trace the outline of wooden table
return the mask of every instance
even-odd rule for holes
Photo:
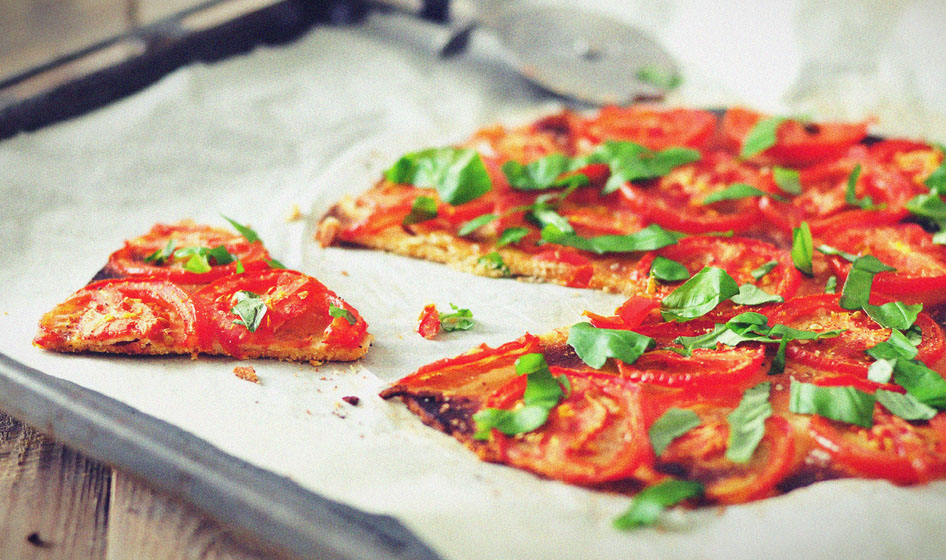
[[[0,559],[216,559],[259,560],[271,557],[186,504],[151,489],[145,484],[67,448],[0,412]]]

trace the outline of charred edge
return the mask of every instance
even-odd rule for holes
[[[563,342],[543,347],[542,351],[548,364],[547,365],[573,369],[579,369],[585,367],[584,363],[571,346],[568,345]]]
[[[106,266],[101,269],[91,278],[87,284],[90,284],[98,281],[110,279],[119,279],[125,276],[114,271],[107,266]]]
[[[408,393],[393,386],[392,388],[381,393],[382,398],[388,399],[397,396],[407,405],[408,409],[419,416],[424,423],[443,432],[463,440],[471,438],[474,431],[472,416],[480,407],[480,403],[465,397],[445,397],[441,394],[423,393]]]

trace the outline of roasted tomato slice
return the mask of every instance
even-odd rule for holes
[[[203,326],[203,313],[198,305],[185,291],[169,282],[157,279],[134,279],[130,278],[99,281],[82,288],[42,317],[34,344],[49,350],[72,352],[86,351],[137,354],[196,354],[198,350],[198,335]]]
[[[834,463],[853,475],[871,478],[883,478],[898,484],[922,483],[941,476],[946,472],[946,416],[942,412],[928,422],[908,422],[891,414],[882,405],[877,404],[874,413],[874,425],[869,429],[813,416],[810,421],[810,429],[816,442],[831,455]]]
[[[839,307],[839,295],[825,294],[794,298],[768,312],[771,324],[782,324],[797,329],[821,332],[845,329],[839,336],[817,340],[797,340],[789,343],[785,355],[792,360],[833,373],[848,373],[865,377],[872,360],[864,351],[889,338],[892,330],[880,326],[861,310],[851,311]],[[920,313],[916,323],[922,331],[922,340],[919,345],[917,358],[927,364],[932,364],[942,356],[944,351],[944,339],[942,330],[926,313]]]
[[[125,246],[111,255],[103,272],[110,277],[151,277],[165,279],[184,285],[206,284],[221,277],[234,273],[238,266],[236,262],[219,265],[213,258],[209,258],[210,270],[203,273],[191,272],[183,267],[188,259],[171,256],[158,263],[146,260],[149,256],[166,248],[171,240],[177,250],[192,247],[211,249],[221,246],[240,261],[245,271],[262,270],[268,268],[267,262],[271,257],[260,241],[250,243],[241,235],[225,230],[185,221],[174,225],[157,224],[145,235],[126,241]]]
[[[777,128],[775,144],[760,154],[762,160],[782,165],[803,166],[837,157],[845,153],[848,148],[856,144],[866,137],[868,123],[804,123],[794,120],[786,120]],[[722,119],[722,130],[726,141],[731,149],[738,153],[746,137],[753,127],[766,116],[747,109],[737,107],[728,110]]]
[[[803,192],[788,202],[779,202],[767,197],[760,200],[760,208],[767,221],[788,233],[803,221],[807,222],[812,232],[817,235],[831,229],[839,229],[864,224],[880,225],[894,223],[907,215],[906,202],[921,190],[904,175],[890,168],[874,164],[866,157],[866,150],[862,145],[852,149],[848,157],[814,166],[800,172],[800,179]],[[846,196],[848,180],[858,163],[862,166],[855,185],[855,195],[858,200],[865,200],[868,196],[875,207],[866,209],[849,204]]]
[[[643,145],[654,150],[660,150],[673,146],[683,146],[701,149],[716,129],[716,117],[711,112],[688,109],[669,109],[652,105],[633,105],[628,107],[608,106],[602,108],[598,114],[578,124],[578,151],[589,151],[595,146],[609,140],[630,141]]]
[[[705,198],[738,183],[747,184],[767,193],[777,192],[770,172],[761,170],[747,165],[725,152],[711,152],[700,161],[678,167],[663,177],[646,185],[627,183],[620,190],[627,207],[648,221],[656,223],[666,228],[692,234],[722,231],[742,232],[758,225],[760,220],[759,199],[755,197],[704,203]]]
[[[921,184],[928,178],[931,173],[941,165],[943,158],[942,152],[934,148],[927,143],[903,139],[889,139],[872,144],[869,148],[869,154],[871,158],[883,164],[892,165],[911,179],[914,183]]]
[[[255,273],[239,274],[220,279],[196,292],[194,297],[206,306],[215,329],[213,343],[205,350],[210,353],[224,352],[239,358],[274,354],[291,359],[303,354],[314,345],[324,345],[327,350],[357,348],[364,340],[367,326],[356,310],[315,279],[299,272],[279,269]],[[247,322],[233,311],[241,296],[251,299],[264,314],[254,330],[242,323]],[[331,306],[338,308],[337,317],[330,314]]]
[[[678,288],[684,281],[662,282],[652,278],[650,271],[654,260],[658,255],[684,265],[691,276],[709,265],[725,270],[740,285],[753,284],[768,293],[789,299],[796,293],[801,283],[801,276],[793,264],[789,253],[767,242],[745,238],[687,237],[675,244],[645,255],[632,269],[628,279],[641,293],[661,298]],[[723,318],[747,309],[743,306],[738,306],[730,302],[723,302],[709,316]],[[777,264],[757,281],[752,273],[773,260]]]
[[[511,437],[493,429],[489,444],[496,460],[552,478],[576,484],[593,484],[626,478],[632,475],[639,465],[653,454],[644,428],[640,406],[640,388],[634,384],[612,375],[577,371],[552,366],[551,371],[556,377],[563,374],[569,379],[570,393],[551,411],[545,425],[532,432]],[[486,403],[488,407],[511,409],[521,403],[526,384],[526,377],[521,375],[493,394]]]
[[[733,462],[725,457],[729,435],[729,426],[725,416],[733,409],[701,405],[692,405],[691,409],[700,416],[701,424],[671,442],[656,460],[656,467],[659,471],[704,483],[706,497],[720,503],[740,503],[769,496],[773,493],[777,484],[788,475],[793,466],[795,453],[795,441],[792,426],[782,417],[774,414],[765,421],[765,434],[748,462],[743,464]]]
[[[620,375],[633,381],[669,387],[700,387],[723,384],[737,386],[744,384],[758,372],[765,357],[765,350],[759,346],[741,345],[735,348],[723,347],[716,349],[694,349],[691,356],[683,356],[670,350],[658,349],[646,352],[631,365],[617,360]],[[644,335],[648,330],[639,328],[634,330]]]
[[[561,279],[561,283],[566,286],[578,288],[587,288],[594,274],[594,267],[592,261],[577,250],[566,247],[548,245],[546,249],[534,255],[532,259],[557,269],[558,273],[556,277]]]
[[[946,298],[946,247],[933,243],[931,235],[918,225],[909,223],[876,226],[861,225],[829,231],[825,236],[833,247],[857,255],[873,255],[884,263],[897,269],[897,272],[883,272],[876,275],[872,287],[872,293],[877,293],[908,303],[920,302],[930,305],[942,303]],[[828,261],[841,281],[846,278],[851,266],[850,262],[838,256],[829,256]]]
[[[417,331],[424,339],[432,339],[441,331],[441,325],[440,316],[434,304],[428,304],[423,309],[418,319],[418,324]]]

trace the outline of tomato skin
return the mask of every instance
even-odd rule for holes
[[[680,166],[666,175],[647,184],[625,183],[619,190],[627,207],[647,220],[669,229],[693,234],[730,231],[743,232],[759,224],[760,216],[757,198],[713,202],[709,204],[703,204],[703,200],[709,195],[723,190],[735,183],[746,183],[768,194],[777,192],[771,173],[749,166],[727,153],[716,151],[704,154],[700,161]]]
[[[898,484],[912,484],[926,482],[946,474],[946,415],[940,413],[925,426],[921,424],[914,425],[893,415],[877,403],[874,413],[874,426],[869,429],[833,421],[817,416],[811,417],[809,429],[818,445],[830,453],[834,463],[860,477],[885,479]]]
[[[669,109],[653,105],[638,104],[626,107],[612,106],[603,107],[598,114],[580,123],[577,133],[579,150],[590,145],[596,145],[608,140],[625,141],[632,141],[654,150],[660,150],[675,146],[702,148],[716,129],[716,116],[708,111],[685,109]]]
[[[659,349],[646,352],[632,364],[616,361],[621,376],[636,382],[653,384],[668,387],[696,387],[721,384],[738,385],[750,380],[759,370],[765,356],[764,350],[757,346],[741,345],[735,348],[711,349],[694,349],[691,356],[686,357],[671,351]]]
[[[301,349],[327,338],[324,342],[354,348],[362,340],[368,326],[356,311],[318,281],[300,272],[281,269],[235,275],[215,281],[196,292],[194,297],[207,307],[214,329],[213,343],[201,350],[210,353],[224,352],[238,358],[259,354],[261,348],[270,348],[277,344],[280,349]],[[239,291],[249,291],[262,297],[266,307],[266,313],[258,328],[251,332],[247,327],[233,323],[237,317],[232,312],[234,294]],[[352,325],[343,317],[332,317],[329,313],[330,305],[335,305],[349,312],[356,322]]]
[[[869,254],[898,270],[893,272],[883,272],[876,275],[872,287],[872,292],[907,303],[923,303],[927,305],[936,305],[946,301],[946,247],[932,243],[932,236],[917,224],[903,223],[883,226],[871,226],[859,225],[843,229],[831,230],[826,236],[835,248],[858,255]],[[829,256],[828,261],[841,284],[848,274],[852,263],[838,256]]]
[[[438,312],[434,304],[428,304],[423,309],[418,319],[417,331],[424,339],[433,339],[439,332],[441,328],[441,323]]]
[[[589,317],[591,324],[597,328],[604,328],[629,330],[634,329],[644,322],[650,313],[660,308],[660,299],[640,296],[632,296],[616,309],[614,316],[608,317],[601,316],[587,311],[583,312],[585,316]]]
[[[552,366],[550,370],[554,376],[566,375],[572,392],[550,411],[548,421],[534,432],[509,437],[494,429],[491,434],[489,445],[497,460],[552,478],[575,484],[594,484],[627,478],[643,463],[651,461],[652,453],[643,422],[639,399],[640,387],[612,375],[571,370]],[[526,386],[526,376],[518,376],[487,399],[486,407],[512,409],[521,399]]]
[[[41,348],[60,351],[80,351],[87,348],[96,351],[136,354],[174,353],[196,355],[206,319],[203,307],[179,287],[160,279],[125,278],[99,281],[82,288],[41,318],[39,331],[33,343]]]
[[[792,166],[803,166],[837,157],[866,137],[868,123],[822,123],[805,125],[794,120],[787,120],[778,127],[776,134],[776,144],[751,159]],[[738,153],[746,137],[752,129],[765,115],[744,108],[736,107],[727,110],[722,121],[723,136],[730,149]]]
[[[239,259],[245,271],[262,270],[268,268],[267,262],[271,257],[260,241],[250,243],[241,235],[224,230],[184,221],[173,225],[157,224],[145,235],[126,241],[124,247],[110,255],[104,271],[107,276],[121,278],[128,277],[143,278],[147,277],[164,279],[182,285],[202,285],[237,271],[237,262],[224,265],[214,265],[211,261],[211,270],[204,273],[194,273],[183,268],[185,260],[172,258],[160,265],[145,261],[146,257],[165,248],[169,240],[175,239],[178,249],[188,246],[206,247],[211,249],[222,245]]]
[[[922,184],[935,169],[940,166],[943,160],[942,153],[926,142],[897,138],[893,138],[874,143],[868,148],[870,157],[874,160],[886,165],[892,166],[917,184]]]

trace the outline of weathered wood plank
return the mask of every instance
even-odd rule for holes
[[[0,412],[0,558],[31,560],[76,559],[102,560],[105,556],[108,509],[111,476],[108,469],[58,444]]]

